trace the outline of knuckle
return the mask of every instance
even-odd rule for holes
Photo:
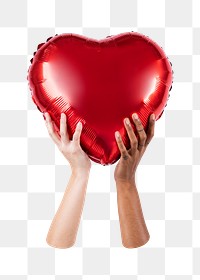
[[[139,131],[140,130],[143,130],[144,128],[142,124],[140,123],[138,126]]]
[[[73,135],[73,140],[77,140],[78,138],[78,134],[75,132]]]
[[[137,118],[136,123],[139,127],[140,126],[142,125],[141,121],[142,120],[138,119]]]
[[[127,154],[126,150],[122,150],[121,153],[122,156],[126,156]]]
[[[65,135],[65,131],[60,131],[61,138],[62,137],[66,136]]]
[[[147,137],[146,134],[144,134],[141,136],[141,140],[146,140]]]
[[[136,145],[138,144],[138,139],[135,137],[132,141],[133,144]]]
[[[122,139],[118,139],[118,143],[121,148],[122,146],[122,142],[123,144]]]
[[[132,148],[137,149],[138,145],[138,141],[136,140],[132,141],[131,144]]]

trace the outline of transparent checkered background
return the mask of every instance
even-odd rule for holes
[[[200,0],[194,0],[85,0],[81,1],[53,0],[0,0],[0,216],[0,280],[121,280],[200,280],[200,274],[200,101]],[[45,42],[48,37],[63,33],[76,33],[99,39],[127,31],[136,31],[148,36],[162,46],[173,65],[174,81],[169,101],[164,113],[156,125],[155,136],[142,160],[137,172],[137,184],[146,221],[151,237],[146,245],[137,249],[126,249],[121,244],[117,207],[115,183],[113,177],[115,165],[102,166],[93,162],[88,185],[86,200],[75,246],[64,250],[51,248],[46,243],[45,239],[52,219],[61,199],[70,176],[70,168],[68,163],[60,153],[48,135],[42,115],[31,100],[26,78],[30,60],[39,43]]]

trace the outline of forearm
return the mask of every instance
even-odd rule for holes
[[[51,246],[58,248],[67,248],[73,246],[74,242],[75,242],[84,203],[86,190],[89,177],[89,171],[83,171],[73,170],[65,192],[63,198],[59,207],[55,215],[49,230],[46,241]]]
[[[139,197],[137,189],[135,183],[131,183],[119,182],[116,180],[118,209],[120,225],[122,242],[124,247],[130,248],[134,248],[139,247],[145,244],[149,239],[149,234],[145,222]]]

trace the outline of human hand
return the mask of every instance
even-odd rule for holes
[[[121,154],[121,158],[116,166],[114,174],[115,181],[121,181],[125,183],[135,183],[135,173],[138,165],[148,145],[152,139],[154,135],[155,119],[155,115],[151,114],[148,125],[147,133],[146,133],[140,120],[137,114],[133,114],[132,116],[137,132],[139,140],[137,138],[130,123],[130,122],[129,118],[124,118],[124,124],[130,140],[131,148],[127,150],[122,140],[120,133],[117,131],[115,132],[115,136],[117,143],[119,149]],[[129,122],[127,125],[126,120],[128,120]]]
[[[44,115],[46,119],[45,122],[48,132],[50,136],[61,152],[68,161],[69,161],[72,171],[86,171],[90,170],[91,166],[91,161],[87,154],[83,151],[80,145],[80,137],[82,129],[82,124],[80,121],[77,125],[71,141],[69,137],[67,130],[67,123],[66,116],[63,112],[61,115],[60,122],[60,136],[59,134],[55,129],[55,125],[54,121],[52,121],[50,116],[48,112],[45,112]]]

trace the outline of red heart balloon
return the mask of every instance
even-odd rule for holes
[[[32,65],[29,68],[27,80],[28,79],[33,101],[41,112],[48,111],[56,126],[59,133],[60,125],[60,116],[63,111],[67,116],[67,131],[71,140],[78,121],[83,122],[83,127],[80,141],[82,148],[94,162],[104,165],[115,163],[120,157],[120,153],[116,142],[114,133],[116,130],[120,131],[124,144],[128,150],[130,147],[130,142],[122,120],[128,116],[135,131],[132,116],[133,112],[137,112],[146,131],[150,114],[154,112],[157,120],[161,115],[167,102],[172,83],[172,73],[171,64],[162,49],[153,41],[149,38],[137,32],[127,32],[114,36],[110,36],[101,40],[90,39],[78,34],[67,33],[48,38],[46,43],[38,45],[38,49],[31,61]]]

